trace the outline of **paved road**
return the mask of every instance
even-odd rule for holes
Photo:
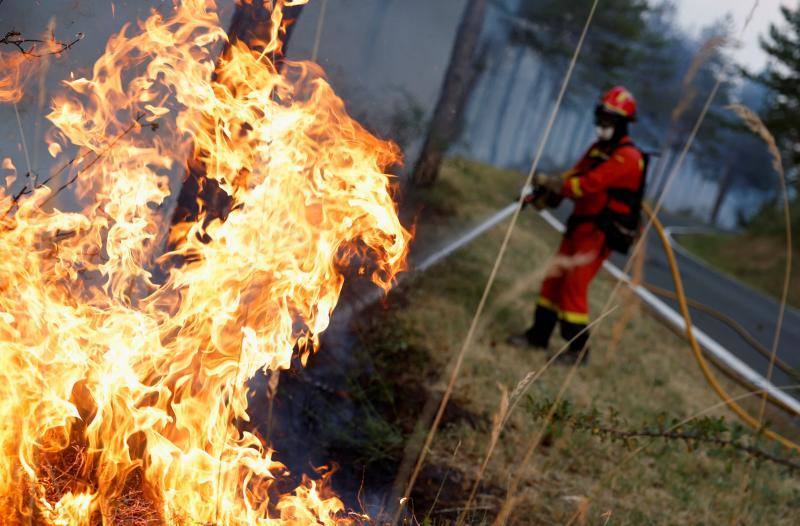
[[[779,310],[779,303],[774,299],[711,268],[684,251],[675,250],[687,296],[728,315],[740,323],[767,349],[771,349]],[[766,376],[769,361],[725,324],[708,314],[692,309],[693,323],[759,373]],[[791,366],[800,372],[800,310],[789,307],[786,312],[780,339],[778,355]],[[658,237],[653,233],[648,240],[645,268],[645,282],[674,291],[672,279],[666,257]],[[771,383],[782,388],[798,382],[775,367]],[[686,226],[684,221],[664,215],[661,219],[667,227]],[[625,265],[625,258],[615,253],[611,260],[621,268]],[[561,220],[566,220],[569,209],[563,207],[554,214]],[[677,310],[678,302],[664,298],[665,302]],[[800,389],[787,392],[800,400]]]

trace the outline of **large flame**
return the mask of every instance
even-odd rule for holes
[[[11,192],[2,195],[0,244],[0,512],[2,523],[67,524],[337,524],[343,521],[342,503],[310,479],[289,494],[277,495],[273,482],[282,467],[257,436],[237,429],[236,421],[248,420],[247,381],[260,370],[289,368],[293,353],[307,351],[326,327],[343,285],[345,267],[358,267],[384,289],[403,266],[409,234],[398,221],[385,168],[399,160],[397,147],[372,136],[346,115],[344,107],[314,64],[288,63],[279,72],[270,59],[279,49],[281,0],[272,6],[274,31],[257,50],[236,42],[218,62],[215,56],[227,41],[212,0],[180,0],[166,17],[155,12],[135,30],[127,28],[110,40],[91,77],[66,82],[66,94],[54,100],[50,118],[63,151],[78,150],[71,172],[81,211],[52,211],[53,191],[44,185],[16,202]],[[233,199],[225,220],[204,221],[204,216],[169,232],[170,174],[180,170],[190,158]],[[155,279],[160,263],[165,277]]]

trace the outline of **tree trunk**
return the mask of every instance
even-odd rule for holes
[[[715,200],[709,216],[709,223],[712,225],[716,225],[718,220],[718,216],[723,204],[731,189],[734,177],[734,170],[728,165],[724,176],[719,183]]]
[[[660,199],[670,173],[678,154],[672,147],[671,144],[665,142],[665,146],[659,150],[660,154],[658,159],[651,173],[649,188],[649,192],[652,200],[657,202]]]
[[[660,155],[651,173],[652,173],[650,188],[652,199],[657,201],[664,189],[669,175],[670,162],[674,153],[675,131],[672,125],[668,130],[659,150]]]
[[[475,61],[487,4],[486,0],[470,0],[467,4],[458,28],[445,77],[424,144],[413,171],[412,180],[417,186],[430,186],[437,179],[441,162],[448,147],[457,136],[462,113],[468,99],[470,89],[474,86],[476,72]]]
[[[538,68],[535,72],[535,79],[528,88],[525,98],[525,106],[521,109],[514,134],[515,141],[512,153],[514,162],[519,162],[519,164],[526,164],[529,155],[529,151],[533,149],[531,138],[526,133],[530,125],[530,121],[537,118],[537,106],[532,103],[541,89],[544,77]],[[539,66],[541,69],[541,62]]]
[[[489,122],[489,116],[493,115],[491,103],[497,90],[498,80],[505,53],[505,44],[489,41],[484,44],[487,50],[493,49],[493,57],[487,70],[482,72],[483,80],[480,91],[470,95],[470,100],[476,108],[469,127],[469,143],[480,156],[480,153],[476,148],[479,144],[487,145],[485,124]],[[487,146],[485,154],[488,161],[489,150]]]
[[[171,225],[194,220],[199,216],[201,202],[206,213],[206,223],[214,219],[225,218],[230,210],[231,202],[230,196],[221,189],[215,180],[206,178],[205,167],[195,159],[191,159],[188,163],[186,176],[180,190],[171,220]],[[252,47],[259,39],[264,40],[270,31],[270,13],[260,1],[254,3],[237,5],[228,30],[229,40],[221,56],[228,54],[232,43],[240,40]],[[284,8],[284,20],[295,20],[299,17],[302,6]],[[288,24],[283,41],[283,53],[285,54],[290,35],[294,24]]]
[[[518,46],[512,62],[512,71],[506,84],[503,95],[500,99],[502,108],[495,123],[495,128],[492,139],[492,146],[490,156],[491,164],[497,164],[498,160],[502,134],[504,126],[507,122],[507,117],[511,103],[514,89],[518,83],[519,72],[521,64],[526,48],[522,46]]]
[[[269,35],[271,18],[269,10],[260,2],[238,4],[228,29],[229,41],[242,41],[252,47],[258,40],[264,40]],[[282,40],[283,44],[282,51],[285,57],[290,38],[297,20],[304,6],[283,7],[283,20],[292,22],[286,28],[286,32]],[[228,48],[226,45],[226,53]]]
[[[552,102],[555,86],[552,80],[544,77],[544,72],[540,75],[544,81],[544,85],[537,91],[538,95],[530,100],[536,100],[532,113],[532,117],[528,120],[528,124],[524,129],[523,133],[528,143],[528,152],[523,158],[525,164],[532,163],[535,153],[536,143],[542,139],[542,117]]]

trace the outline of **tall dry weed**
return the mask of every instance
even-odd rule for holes
[[[771,381],[775,365],[785,313],[791,277],[792,257],[793,252],[792,243],[791,214],[786,179],[781,156],[774,137],[758,115],[749,108],[740,104],[733,104],[726,107],[739,117],[753,133],[757,135],[765,142],[771,155],[773,168],[778,174],[782,192],[785,227],[785,264],[783,285],[778,313],[766,378],[768,382]],[[733,522],[738,524],[741,518],[747,511],[748,500],[746,496],[753,476],[752,465],[743,479],[740,491],[742,498],[740,499],[741,505],[736,511],[733,517]],[[766,391],[762,394],[758,417],[758,426],[762,425],[766,409],[767,395]]]
[[[781,155],[774,137],[758,115],[749,108],[741,104],[732,104],[725,107],[734,113],[747,125],[750,130],[761,138],[767,146],[772,158],[773,168],[779,175],[781,179],[785,179],[783,164]]]
[[[671,114],[671,119],[673,126],[677,123],[690,106],[697,94],[697,90],[693,87],[693,82],[699,71],[714,55],[717,51],[726,45],[727,39],[721,36],[713,36],[705,42],[694,56],[682,80],[682,90],[684,95],[673,110]]]
[[[487,452],[478,470],[477,475],[469,496],[465,505],[457,520],[457,526],[464,524],[478,490],[479,484],[482,479],[498,441],[509,411],[509,398],[507,389],[500,384],[501,398],[497,411],[493,416],[489,444],[487,448]]]

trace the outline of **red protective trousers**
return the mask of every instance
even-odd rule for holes
[[[548,270],[548,274],[542,286],[533,324],[525,333],[528,342],[533,346],[547,348],[550,337],[556,325],[560,322],[562,338],[570,342],[570,351],[574,353],[585,349],[589,336],[587,329],[588,321],[588,287],[609,254],[605,241],[605,234],[598,225],[600,216],[606,209],[617,213],[631,212],[629,205],[617,199],[612,199],[612,192],[626,191],[633,192],[641,188],[644,164],[642,155],[626,136],[618,144],[605,146],[594,144],[573,169],[565,174],[561,195],[574,201],[574,211],[558,251]]]
[[[542,284],[538,305],[542,307],[556,312],[561,320],[571,324],[584,325],[588,324],[588,289],[591,282],[608,256],[609,251],[605,244],[605,235],[594,223],[584,223],[578,225],[570,232],[564,236],[557,252],[548,269],[547,276]]]

